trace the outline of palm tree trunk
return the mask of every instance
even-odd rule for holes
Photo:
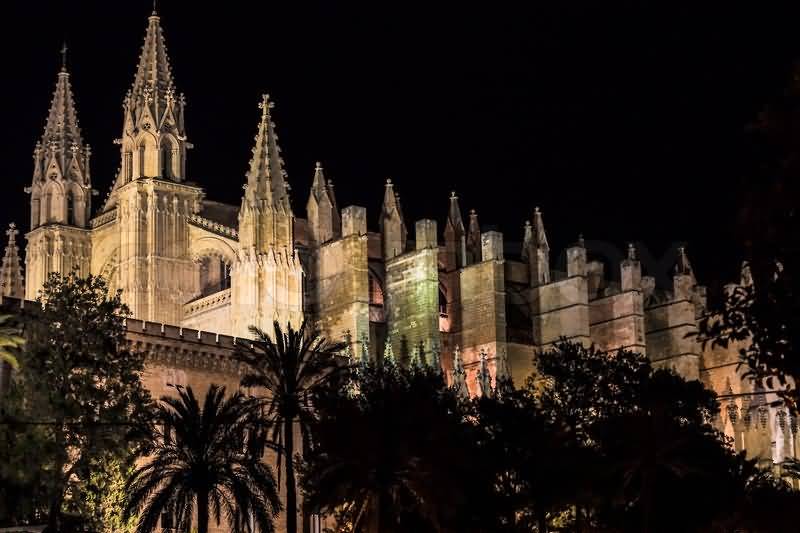
[[[199,491],[197,495],[197,517],[198,521],[197,528],[198,533],[208,533],[209,523],[209,495],[207,491]]]
[[[286,417],[284,424],[284,447],[286,471],[286,529],[287,533],[297,533],[297,503],[296,484],[293,460],[294,458],[294,432],[293,421],[290,417]]]

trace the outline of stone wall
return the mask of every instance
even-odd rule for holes
[[[315,324],[328,339],[342,340],[348,333],[354,344],[352,353],[359,353],[356,345],[365,338],[369,339],[369,289],[367,241],[365,212],[363,208],[349,207],[343,210],[342,225],[344,234],[342,238],[322,245],[312,254],[310,271],[307,283],[307,289],[312,295],[313,305],[310,314]]]
[[[398,360],[405,362],[422,341],[427,352],[431,349],[430,342],[439,339],[438,318],[438,293],[439,289],[438,272],[438,248],[425,248],[399,255],[386,262],[385,303],[388,333],[395,356]]]

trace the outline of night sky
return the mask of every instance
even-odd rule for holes
[[[189,152],[188,177],[206,188],[209,197],[238,205],[259,115],[259,95],[266,91],[278,102],[274,114],[293,190],[294,213],[303,217],[315,160],[320,160],[335,183],[339,205],[367,205],[372,229],[376,229],[385,177],[392,177],[401,195],[407,223],[428,216],[444,222],[450,190],[458,190],[463,210],[477,208],[482,224],[503,230],[510,255],[517,253],[523,224],[537,204],[542,209],[552,248],[559,251],[583,232],[588,243],[599,241],[621,249],[630,240],[643,244],[657,261],[678,241],[686,241],[699,278],[706,283],[729,276],[739,258],[731,223],[736,209],[735,186],[743,176],[748,127],[761,109],[787,86],[792,63],[800,57],[797,8],[726,2],[526,2],[503,3],[323,2],[163,2],[159,6],[176,83],[187,98],[187,133],[195,148]],[[93,147],[92,170],[96,209],[106,195],[120,158],[113,141],[122,131],[122,97],[131,83],[152,5],[148,2],[39,2],[4,3],[2,108],[4,188],[0,224],[15,220],[29,230],[28,198],[22,190],[31,183],[32,149],[42,130],[60,62],[61,42],[69,43],[69,63],[84,139]]]

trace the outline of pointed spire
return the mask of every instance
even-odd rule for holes
[[[448,223],[456,232],[460,232],[463,236],[464,231],[464,227],[457,195],[455,191],[452,190],[449,201]]]
[[[682,246],[678,248],[678,256],[675,264],[674,271],[676,275],[686,275],[693,276],[693,271],[687,255],[685,249],[686,248]]]
[[[6,232],[8,240],[0,269],[0,293],[2,296],[23,299],[24,295],[23,277],[20,259],[18,253],[18,248],[16,244],[16,237],[19,232],[16,228],[16,225],[12,222]]]
[[[315,167],[314,175],[307,205],[307,215],[311,237],[316,243],[321,244],[339,236],[341,229],[341,218],[337,209],[331,182],[325,179],[324,171],[321,163],[317,161]]]
[[[91,193],[91,183],[89,165],[91,152],[90,147],[83,142],[70,80],[70,73],[63,67],[58,74],[56,84],[41,139],[36,144],[33,155],[34,167],[31,187],[25,190],[31,194],[31,230],[45,223],[54,223],[85,227],[90,213]],[[45,202],[47,191],[53,191],[51,182],[58,182],[57,191],[68,204],[65,210],[63,202]]]
[[[456,344],[453,354],[452,386],[452,387],[458,396],[463,399],[468,399],[469,393],[466,382],[466,373],[464,369],[459,346]]]
[[[529,259],[530,255],[530,251],[533,246],[533,231],[532,227],[531,222],[526,220],[524,224],[523,237],[523,243],[521,255],[522,259],[525,260]]]
[[[508,356],[505,349],[501,349],[496,358],[495,381],[495,391],[501,395],[512,391],[514,387],[510,369],[508,362]]]
[[[264,94],[258,106],[261,111],[261,118],[253,149],[247,177],[246,195],[249,201],[260,200],[266,200],[275,205],[283,203],[287,208],[286,197],[287,188],[285,178],[284,162],[280,155],[281,150],[277,143],[278,138],[275,132],[275,126],[271,116],[271,109],[275,106],[268,94]]]
[[[383,213],[388,216],[396,214],[398,218],[402,219],[401,207],[399,203],[399,194],[394,189],[394,185],[391,178],[387,178],[385,184],[384,198],[382,208]]]
[[[160,18],[155,9],[148,19],[148,24],[133,84],[128,94],[131,107],[137,111],[136,118],[140,117],[143,108],[149,107],[156,121],[167,107],[168,100],[175,98],[176,91],[170,65],[163,31],[160,24]]]
[[[384,366],[396,366],[397,362],[394,354],[392,345],[391,340],[389,336],[387,336],[385,344],[384,352],[383,357],[383,362]]]
[[[385,259],[390,259],[405,252],[407,232],[404,220],[399,196],[394,189],[394,186],[391,179],[386,180],[381,216],[380,219],[380,227],[382,238],[383,253]]]
[[[315,162],[315,170],[311,188],[312,192],[318,201],[320,200],[323,195],[327,197],[328,187],[324,174],[324,170],[320,161]]]
[[[476,378],[478,389],[483,397],[491,397],[493,392],[491,385],[491,377],[488,366],[487,355],[484,349],[482,348],[479,355],[479,367]]]
[[[533,239],[533,243],[536,248],[544,250],[549,253],[550,249],[545,230],[541,211],[540,211],[539,207],[535,207],[532,226]]]
[[[46,151],[56,150],[65,154],[75,145],[82,151],[84,147],[77,116],[77,113],[70,81],[70,74],[63,65],[58,75],[56,86],[51,102],[41,142],[42,148]],[[65,168],[61,168],[61,172],[65,172]]]
[[[481,262],[481,237],[480,228],[478,220],[478,216],[475,210],[471,208],[469,216],[469,226],[466,238],[467,263],[472,264]]]
[[[466,250],[465,229],[461,214],[458,198],[455,191],[450,194],[448,215],[444,231],[445,245],[447,253],[447,270],[453,270],[465,266],[466,262]]]

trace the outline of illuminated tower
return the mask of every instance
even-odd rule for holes
[[[185,99],[177,93],[169,64],[164,36],[157,13],[153,12],[150,17],[134,81],[123,102],[124,120],[122,136],[117,142],[121,145],[121,161],[119,174],[104,209],[105,214],[115,209],[119,244],[116,267],[118,288],[123,289],[123,299],[129,306],[135,318],[177,324],[181,322],[184,304],[194,296],[197,290],[196,269],[189,252],[189,218],[198,211],[202,192],[200,188],[186,184],[186,150],[192,146],[187,141],[184,126]]]
[[[66,67],[66,46],[62,51],[63,59],[42,137],[33,152],[34,166],[32,185],[25,190],[31,195],[31,231],[27,234],[26,261],[27,284],[25,294],[27,298],[34,299],[50,272],[66,274],[75,269],[82,275],[89,274],[91,251],[91,242],[87,228],[90,213],[92,192],[89,168],[90,147],[83,143],[70,81],[70,75]]]
[[[297,327],[303,320],[303,270],[294,247],[294,218],[288,193],[289,189],[271,114],[272,103],[266,94],[259,104],[261,116],[248,172],[238,219],[240,248],[231,269],[232,309],[233,333],[239,336],[249,336],[248,327],[253,324],[270,332],[273,321],[278,321],[284,328],[288,322]]]

